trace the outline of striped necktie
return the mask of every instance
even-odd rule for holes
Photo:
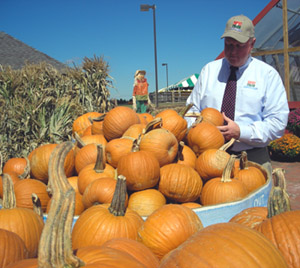
[[[224,112],[226,116],[230,118],[232,120],[234,120],[235,109],[236,91],[236,83],[237,81],[236,76],[236,72],[238,69],[238,67],[230,66],[231,71],[228,79],[223,97],[221,112]]]

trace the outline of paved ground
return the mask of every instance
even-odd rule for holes
[[[287,191],[290,197],[291,205],[292,210],[300,210],[300,162],[290,162],[292,163],[286,162],[282,162],[272,161],[272,163],[273,169],[279,167],[284,169],[285,171],[285,176],[287,184]]]

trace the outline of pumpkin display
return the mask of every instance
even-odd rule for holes
[[[97,145],[97,154],[95,162],[87,165],[79,172],[77,182],[79,192],[83,195],[84,192],[87,186],[93,181],[102,177],[107,177],[116,178],[117,173],[115,169],[110,165],[106,163],[105,162],[104,157],[103,159],[104,154],[102,146]]]
[[[46,184],[38,180],[28,178],[26,179],[21,180],[14,184],[14,189],[16,200],[16,206],[22,208],[20,207],[26,208],[33,209],[32,198],[31,196],[33,192],[34,193],[39,197],[41,204],[42,209],[45,213],[47,205],[50,199],[50,197],[47,191],[47,187]]]
[[[226,152],[227,148],[231,146],[235,140],[233,139],[228,142],[219,148],[218,149],[214,148],[208,149],[206,150],[197,157],[195,164],[195,168],[204,182],[205,182],[212,178],[221,177],[224,169],[230,157],[230,155]]]
[[[266,183],[266,180],[264,175],[261,170],[254,166],[249,166],[248,161],[246,150],[241,153],[239,169],[236,172],[235,176],[245,184],[249,193],[257,189]]]
[[[143,135],[140,142],[140,151],[147,151],[153,153],[160,163],[160,167],[173,162],[173,161],[177,155],[178,149],[178,142],[176,138],[173,133],[166,129],[160,128],[156,128],[158,129],[153,129]]]
[[[169,200],[179,202],[191,202],[197,200],[200,196],[203,184],[202,180],[198,173],[192,167],[185,165],[175,163],[171,163],[160,168],[160,178],[158,187],[159,191],[163,193]]]
[[[107,112],[107,113],[103,121],[103,131],[105,138],[109,141],[113,139],[120,138],[129,127],[134,124],[140,123],[140,120],[136,112],[132,109],[128,107],[122,106],[118,106]]]
[[[114,139],[108,142],[105,148],[106,157],[107,161],[112,167],[117,168],[118,162],[120,158],[130,152],[133,144],[134,139],[130,137],[121,137],[123,138]]]
[[[145,189],[147,190],[143,190],[135,192],[134,192],[130,195],[128,203],[128,208],[129,208],[137,212],[140,216],[144,217],[148,217],[150,215],[156,210],[166,204],[166,199],[164,195],[159,191],[156,189]]]
[[[137,240],[138,236],[138,230],[144,220],[134,211],[128,208],[125,208],[126,195],[127,191],[126,186],[126,178],[120,175],[118,178],[113,199],[111,204],[102,204],[93,206],[85,210],[78,218],[74,225],[72,233],[73,250],[74,249],[91,245],[101,245],[109,239],[120,237],[126,237]]]
[[[88,112],[76,118],[76,120],[74,120],[72,127],[72,133],[74,134],[75,132],[78,133],[79,136],[83,136],[82,135],[84,131],[87,127],[92,125],[92,123],[90,119],[88,118],[96,118],[102,115],[101,113],[95,112]]]
[[[143,244],[150,248],[153,253],[160,259],[180,245],[187,239],[192,235],[197,232],[203,228],[202,222],[194,211],[189,208],[183,206],[178,204],[166,204],[152,213],[144,222],[138,231],[139,239]]]
[[[38,147],[32,151],[32,154],[30,158],[31,176],[33,178],[40,180],[46,184],[47,184],[48,180],[48,167],[49,161],[51,154],[54,149],[58,144],[45,144]],[[70,150],[65,160],[64,167],[67,176],[72,176],[74,172],[75,157],[74,156],[74,150]]]
[[[204,184],[201,194],[200,199],[202,205],[214,205],[227,202],[235,201],[244,198],[248,193],[247,189],[243,182],[235,178],[231,178],[232,169],[235,161],[235,156],[231,155],[221,177],[211,179]]]
[[[268,239],[258,232],[245,226],[235,223],[218,223],[206,227],[196,233],[195,235],[191,236],[183,243],[164,258],[161,262],[160,268],[173,268],[177,267],[184,268],[222,267],[239,268],[243,267],[260,268],[287,268],[288,266],[281,253]]]
[[[121,157],[118,162],[117,169],[118,174],[126,177],[127,189],[131,191],[136,191],[143,190],[154,187],[158,183],[160,175],[160,165],[158,160],[152,152],[140,150],[140,137],[134,141],[131,152]]]
[[[222,134],[216,126],[211,123],[205,121],[204,122],[202,117],[200,116],[196,121],[196,123],[189,129],[186,139],[187,137],[187,143],[190,148],[194,151],[197,157],[206,150],[209,149],[217,149],[224,145],[225,140]]]
[[[23,240],[15,233],[4,229],[0,229],[0,242],[1,240],[0,247],[0,268],[3,268],[12,263],[28,258],[28,252]]]
[[[16,233],[23,240],[26,247],[28,251],[28,257],[36,257],[38,249],[39,242],[44,225],[43,219],[31,209],[25,208],[16,208],[16,200],[13,188],[13,184],[10,178],[7,174],[3,174],[2,178],[3,182],[3,206],[0,210],[0,229],[4,229]]]

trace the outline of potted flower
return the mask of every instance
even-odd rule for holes
[[[284,134],[282,137],[271,142],[268,146],[269,152],[270,152],[270,156],[272,160],[288,162],[300,161],[300,138],[295,135],[291,133],[287,133],[289,134]]]
[[[297,136],[300,137],[300,108],[294,110],[289,113],[288,122],[286,129],[291,133],[292,133]]]

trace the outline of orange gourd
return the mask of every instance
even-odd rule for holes
[[[74,120],[72,127],[72,133],[74,134],[75,132],[78,133],[79,136],[82,136],[86,128],[92,125],[92,124],[89,118],[92,118],[101,116],[103,114],[96,112],[89,112],[80,116]]]
[[[105,138],[109,141],[113,139],[120,138],[129,127],[134,124],[140,123],[140,120],[136,112],[132,109],[128,107],[122,106],[117,106],[108,112],[105,117],[103,121],[103,130]]]
[[[180,245],[191,236],[203,228],[202,222],[194,211],[189,208],[183,206],[178,204],[167,204],[158,209],[151,214],[145,221],[141,227],[138,232],[140,241],[145,245],[160,259]]]
[[[28,171],[30,168],[29,162],[28,158],[23,158],[18,157],[14,158],[11,158],[4,164],[3,168],[2,173],[9,173],[14,172],[18,175],[22,175],[25,171],[28,175]]]
[[[211,107],[206,107],[208,108],[204,108],[201,112],[201,116],[202,116],[204,121],[209,122],[215,125],[216,126],[221,126],[225,123],[224,122],[223,116],[220,111],[216,109]]]
[[[87,209],[80,215],[73,228],[72,237],[73,249],[75,249],[91,245],[101,245],[108,240],[113,239],[111,238],[125,237],[137,240],[138,236],[138,230],[144,220],[134,211],[125,208],[126,192],[126,178],[122,176],[119,176],[117,182],[115,193],[111,204],[96,205]]]
[[[242,182],[235,178],[231,178],[232,169],[235,161],[235,156],[231,155],[227,164],[224,170],[221,179],[220,177],[211,179],[204,184],[201,195],[200,200],[202,205],[214,205],[227,202],[235,201],[243,198],[249,193],[246,187]]]

